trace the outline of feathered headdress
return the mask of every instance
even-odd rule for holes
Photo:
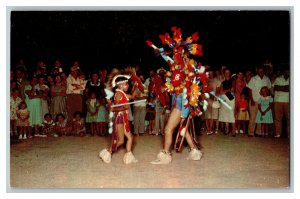
[[[127,82],[130,79],[138,84],[138,87],[141,92],[144,92],[144,88],[140,79],[136,74],[135,69],[131,67],[127,67],[127,68],[121,70],[114,68],[107,77],[108,79],[107,83],[106,84],[106,88],[111,90],[119,84]],[[117,80],[120,79],[119,81]],[[121,78],[122,77],[124,78]]]
[[[191,113],[201,114],[198,107],[202,106],[206,110],[205,96],[205,92],[207,92],[207,85],[206,78],[205,67],[198,63],[194,60],[188,57],[190,55],[199,56],[203,56],[202,49],[202,45],[196,43],[199,39],[198,32],[194,33],[184,41],[182,37],[181,29],[175,26],[171,28],[173,35],[172,39],[168,33],[159,35],[162,44],[167,45],[173,52],[165,52],[163,48],[158,48],[154,46],[152,42],[147,40],[147,44],[155,50],[159,52],[162,57],[169,63],[170,69],[166,74],[166,91],[170,93],[182,94],[184,98],[186,98],[187,104],[184,106],[190,106],[192,110],[198,110]]]

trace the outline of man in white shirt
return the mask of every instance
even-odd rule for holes
[[[276,78],[272,86],[274,89],[274,101],[275,129],[275,138],[279,138],[281,136],[282,132],[282,121],[283,115],[284,115],[286,119],[287,130],[287,134],[289,137],[289,126],[290,122],[289,105],[289,90],[290,92],[289,83],[289,71],[288,69],[284,69],[283,73],[284,74]]]
[[[73,114],[78,111],[80,111],[82,114],[83,106],[82,108],[83,103],[82,98],[82,93],[85,88],[85,85],[84,80],[83,80],[78,77],[79,75],[79,68],[78,66],[74,66],[69,70],[71,70],[71,74],[68,76],[67,81],[67,88],[66,92],[67,96],[67,106],[68,118],[68,122],[72,122],[73,120]]]
[[[261,125],[257,123],[257,127],[255,121],[258,110],[258,100],[260,97],[260,92],[261,88],[265,86],[269,88],[270,89],[271,88],[271,84],[270,79],[266,76],[265,75],[265,71],[263,66],[259,66],[257,69],[257,75],[253,77],[252,77],[247,86],[249,89],[249,100],[250,98],[249,107],[250,117],[249,121],[248,134],[249,138],[254,136],[255,128],[256,125],[256,133],[259,137],[261,134]]]

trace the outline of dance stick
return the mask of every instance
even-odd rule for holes
[[[163,53],[164,49],[162,48],[159,49],[159,48],[154,45],[151,41],[147,40],[146,41],[146,42],[148,45],[149,46],[156,50],[157,50],[161,53],[160,54],[165,61],[168,62],[170,61],[171,65],[172,64],[175,62],[172,60],[173,59]]]
[[[133,104],[141,102],[144,102],[148,100],[144,99],[142,100],[138,100],[131,102],[120,104],[116,104],[111,106],[112,108],[126,105]]]
[[[228,103],[227,104],[225,100],[218,96],[216,96],[214,91],[210,91],[212,92],[208,92],[215,97],[224,105],[229,109],[232,110],[232,108]]]

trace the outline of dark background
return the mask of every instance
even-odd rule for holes
[[[146,45],[145,40],[150,39],[157,47],[162,47],[158,35],[167,32],[171,33],[171,26],[181,27],[183,39],[198,31],[200,39],[198,43],[203,45],[203,57],[198,59],[203,64],[207,64],[214,68],[218,68],[222,65],[226,65],[234,71],[250,69],[254,71],[256,66],[263,63],[266,59],[271,60],[275,67],[290,67],[290,11],[284,11],[11,11],[11,67],[14,68],[21,57],[25,60],[25,64],[29,70],[34,70],[38,60],[43,60],[49,69],[53,67],[55,59],[60,59],[64,68],[68,70],[74,61],[78,61],[81,68],[87,72],[96,69],[139,65],[144,70],[168,65],[159,57],[155,57],[152,49]]]

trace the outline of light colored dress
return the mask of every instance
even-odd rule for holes
[[[51,100],[50,111],[50,112],[54,119],[56,115],[60,114],[67,115],[66,97],[67,96],[53,96]],[[66,87],[63,83],[61,86],[55,86],[55,84],[52,88],[52,92],[56,93],[65,92],[66,92]]]
[[[101,105],[99,108],[98,112],[97,121],[98,122],[108,122],[108,111],[106,110],[104,105]]]
[[[37,125],[41,125],[43,121],[42,108],[42,103],[40,98],[29,99],[28,95],[26,93],[25,95],[25,101],[27,104],[28,109],[30,113],[29,122],[30,126]],[[29,90],[31,90],[31,85],[26,85],[24,91]]]
[[[49,113],[49,108],[47,100],[43,99],[39,99],[41,100],[42,114],[43,118],[45,114]],[[42,92],[41,91],[43,92],[48,89],[49,91],[49,87],[46,85],[45,84],[40,86],[39,84],[35,85],[35,90]]]
[[[20,97],[17,97],[14,101],[14,99],[11,95],[10,100],[10,120],[14,120],[18,119],[17,116],[17,112],[19,104],[23,101],[22,100]]]
[[[235,106],[235,99],[229,100],[227,96],[224,94],[219,97],[221,98],[232,108],[231,110],[227,107],[221,103],[221,106],[219,110],[219,121],[222,122],[235,123],[235,118],[234,114]]]
[[[272,109],[270,109],[263,117],[260,111],[257,112],[256,119],[256,123],[268,124],[272,124],[273,122]],[[258,103],[259,104],[261,105],[261,110],[264,111],[269,107],[270,103],[274,102],[273,101],[273,98],[269,96],[265,97],[263,97],[259,98]]]
[[[97,111],[97,107],[99,104],[98,100],[94,99],[90,99],[88,100],[87,101],[87,105],[88,109],[92,112],[96,112]],[[87,111],[86,119],[86,123],[92,123],[97,122],[98,113],[97,115],[97,113],[94,115],[93,116]]]
[[[27,108],[25,109],[21,109],[17,111],[17,115],[18,114],[20,118],[18,118],[16,122],[16,126],[21,126],[25,127],[29,126],[29,122],[28,118],[27,117],[30,115],[30,114]],[[20,119],[25,119],[24,121]],[[25,118],[27,118],[28,119],[26,119]]]

